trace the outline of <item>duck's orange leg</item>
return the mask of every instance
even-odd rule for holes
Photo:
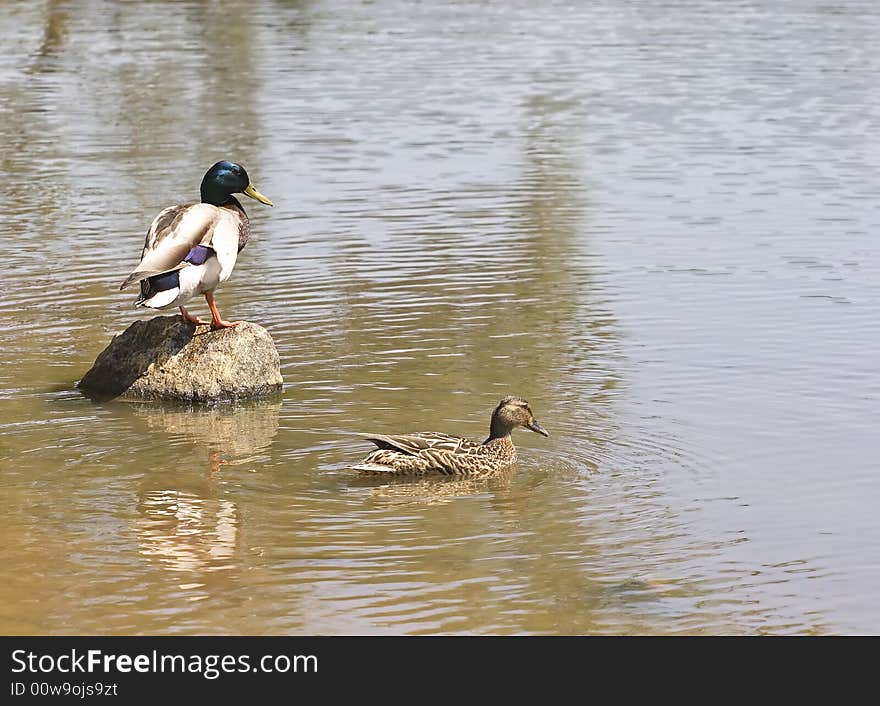
[[[211,323],[202,319],[197,316],[193,316],[181,305],[179,308],[182,316],[184,320],[192,323],[196,325],[207,325]]]
[[[212,314],[211,329],[214,330],[233,327],[239,325],[242,321],[228,322],[223,320],[220,315],[215,302],[212,291],[204,294]]]

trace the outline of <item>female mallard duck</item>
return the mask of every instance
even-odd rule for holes
[[[121,286],[120,290],[140,281],[141,293],[134,305],[162,309],[178,306],[184,319],[197,325],[210,324],[212,330],[231,327],[241,322],[224,322],[217,309],[213,295],[215,289],[231,275],[238,254],[248,241],[250,231],[248,218],[242,206],[232,194],[241,193],[269,206],[273,203],[253,187],[245,170],[240,164],[221,160],[209,169],[201,182],[201,203],[172,206],[161,211],[153,221],[147,233],[140,263]],[[189,314],[182,304],[199,294],[204,294],[212,314],[212,320],[208,322]]]
[[[364,473],[379,475],[422,475],[430,473],[448,475],[484,475],[494,473],[516,462],[516,450],[511,439],[511,431],[517,427],[523,427],[548,437],[548,432],[535,420],[527,401],[514,395],[503,398],[492,413],[489,437],[481,444],[460,437],[434,432],[423,432],[394,436],[378,434],[367,436],[378,448],[367,455],[362,462],[350,467]]]

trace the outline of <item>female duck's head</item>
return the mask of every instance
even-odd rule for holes
[[[535,419],[527,401],[515,396],[507,396],[501,400],[492,415],[490,430],[490,439],[501,438],[510,434],[515,427],[524,427],[546,437],[550,435]]]
[[[209,169],[203,178],[201,185],[201,198],[202,202],[220,206],[230,202],[233,193],[242,193],[264,204],[272,206],[273,204],[269,199],[257,191],[251,183],[248,174],[242,166],[236,163],[224,160],[216,163]]]

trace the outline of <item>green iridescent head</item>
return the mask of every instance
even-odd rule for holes
[[[221,206],[229,202],[233,194],[242,193],[264,204],[272,206],[272,202],[254,188],[245,169],[239,164],[224,160],[213,165],[204,175],[201,185],[201,200],[206,203]]]

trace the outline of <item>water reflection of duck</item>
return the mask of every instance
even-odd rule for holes
[[[482,494],[490,494],[493,499],[500,493],[508,492],[515,469],[512,465],[493,474],[477,476],[439,476],[427,478],[415,476],[399,475],[382,477],[377,474],[364,475],[353,480],[351,486],[369,488],[368,496],[371,501],[384,504],[429,505],[439,505],[461,497],[471,497]]]
[[[134,407],[135,414],[146,421],[147,427],[162,434],[184,439],[197,447],[207,448],[211,471],[217,471],[221,465],[236,465],[248,462],[270,447],[278,431],[281,406],[281,401],[273,401],[244,405],[211,407],[202,409],[185,407],[172,408],[147,404]]]
[[[156,216],[147,233],[140,263],[119,288],[125,288],[136,282],[140,283],[141,293],[135,304],[161,310],[177,305],[184,319],[197,325],[210,324],[212,329],[228,328],[238,323],[223,321],[217,309],[213,295],[217,286],[228,279],[235,265],[238,253],[247,243],[250,231],[248,218],[241,204],[232,194],[241,193],[270,206],[272,202],[253,187],[242,165],[221,160],[209,169],[201,182],[201,202],[167,207]],[[212,320],[208,322],[189,314],[183,304],[198,294],[204,295],[212,314]]]
[[[437,432],[423,432],[401,435],[371,435],[367,436],[378,448],[366,456],[362,462],[350,467],[363,473],[378,475],[415,475],[436,474],[470,476],[491,474],[516,463],[516,450],[511,439],[511,432],[518,427],[524,427],[545,436],[550,436],[535,419],[527,401],[516,396],[507,396],[501,400],[493,412],[491,419],[489,437],[481,444],[459,437]]]
[[[138,517],[135,524],[141,554],[155,559],[168,569],[175,571],[214,570],[228,568],[230,560],[235,556],[239,542],[239,530],[240,520],[237,507],[231,501],[220,498],[205,498],[182,491],[166,489],[144,491],[138,506]]]

